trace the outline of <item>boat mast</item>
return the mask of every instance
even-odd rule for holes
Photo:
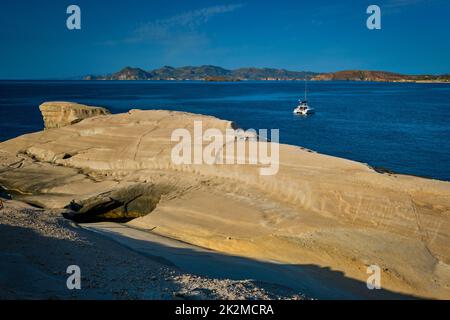
[[[305,73],[305,89],[304,100],[307,101],[307,78]]]

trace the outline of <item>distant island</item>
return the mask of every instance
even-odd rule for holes
[[[302,80],[306,79],[316,81],[366,81],[389,82],[450,82],[450,74],[434,75],[408,75],[383,71],[349,70],[328,73],[321,73],[305,71],[291,71],[283,69],[263,68],[241,68],[233,70],[226,69],[218,66],[207,65],[198,67],[192,66],[187,66],[178,68],[167,66],[154,70],[146,71],[140,68],[130,67],[126,67],[115,73],[104,75],[91,75],[84,77],[84,80],[188,80],[211,81],[246,81],[250,80],[267,81],[289,81]]]

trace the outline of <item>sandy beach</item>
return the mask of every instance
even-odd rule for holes
[[[0,144],[0,183],[18,200],[44,208],[42,212],[58,212],[50,216],[60,220],[62,215],[82,224],[78,232],[92,236],[92,242],[109,241],[110,246],[145,259],[135,265],[148,264],[156,268],[157,263],[167,262],[185,272],[205,279],[225,277],[220,281],[238,281],[248,283],[248,279],[271,284],[283,292],[271,296],[290,297],[305,296],[319,299],[422,298],[450,298],[450,218],[450,183],[403,175],[378,173],[366,164],[319,154],[303,148],[279,144],[280,161],[278,174],[271,176],[260,176],[261,165],[175,165],[171,160],[171,134],[176,127],[192,131],[194,121],[202,121],[204,128],[215,128],[222,131],[233,127],[232,122],[207,116],[162,110],[150,111],[132,110],[127,113],[112,115],[96,115],[73,124],[22,136]],[[367,290],[367,268],[375,264],[382,269],[382,290]],[[57,114],[52,121],[60,121]]]

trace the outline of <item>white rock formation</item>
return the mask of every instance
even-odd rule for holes
[[[42,114],[45,126],[46,129],[57,128],[63,127],[69,125],[79,122],[84,119],[97,116],[111,114],[107,109],[100,107],[93,107],[75,103],[67,102],[45,102],[39,107]]]
[[[171,160],[171,151],[175,143],[170,140],[173,129],[184,128],[192,132],[194,120],[202,120],[204,128],[216,128],[222,131],[232,126],[231,122],[211,117],[180,112],[133,110],[127,113],[91,118],[70,126],[25,135],[0,144],[0,184],[15,190],[21,199],[47,207],[63,208],[72,202],[84,203],[103,194],[140,183],[150,186],[150,198],[157,196],[158,202],[151,214],[132,220],[128,224],[193,244],[223,252],[255,258],[305,266],[305,286],[309,277],[320,276],[316,273],[308,273],[308,266],[316,266],[347,279],[356,279],[360,285],[348,287],[359,297],[370,297],[374,293],[366,288],[367,266],[375,264],[381,267],[383,289],[403,294],[432,298],[450,298],[450,183],[403,175],[377,173],[365,164],[315,153],[295,146],[280,145],[280,169],[276,176],[261,176],[257,165],[175,165]]]

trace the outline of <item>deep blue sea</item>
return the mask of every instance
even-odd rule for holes
[[[0,142],[25,133],[41,130],[44,126],[37,106],[44,101],[70,101],[106,107],[116,114],[134,108],[179,110],[211,115],[234,121],[243,129],[280,128],[280,142],[302,146],[322,153],[364,162],[372,166],[381,167],[397,172],[435,178],[450,181],[450,84],[380,83],[354,82],[309,82],[309,105],[316,109],[316,114],[305,118],[291,114],[299,98],[303,98],[304,82],[246,82],[224,83],[188,82],[108,82],[65,81],[0,81]]]

